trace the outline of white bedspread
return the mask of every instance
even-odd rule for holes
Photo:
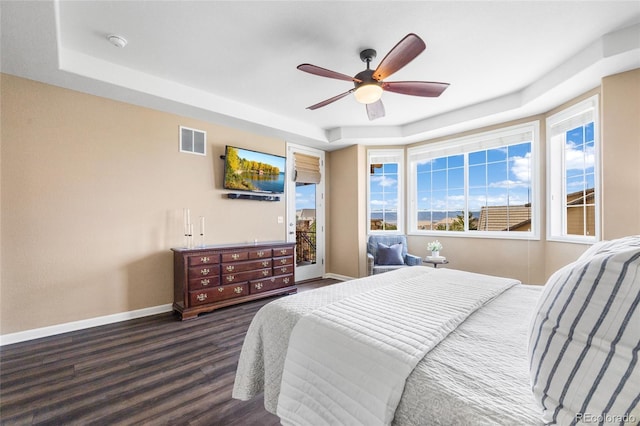
[[[454,270],[444,270],[438,274],[438,280],[425,280],[424,274],[433,275],[417,268],[412,276],[392,282],[387,286],[325,306],[301,318],[292,332],[284,368],[277,413],[284,425],[388,425],[392,421],[407,378],[419,360],[477,309],[513,285],[519,284],[516,280],[472,274]]]
[[[535,305],[541,287],[516,285],[474,313],[421,360],[409,376],[392,425],[472,424],[479,425],[539,425],[538,414],[530,389],[526,359],[527,331],[531,310]],[[388,286],[392,278],[399,280],[411,277],[419,268],[426,285],[430,282],[437,281],[446,269],[421,267],[415,267],[337,284],[279,299],[264,306],[256,315],[247,333],[238,366],[233,393],[233,398],[247,400],[264,393],[265,408],[275,414],[289,337],[296,323],[305,315],[324,306],[352,296]]]
[[[403,397],[397,409],[393,425],[412,425],[447,426],[454,425],[495,426],[531,425],[542,426],[541,413],[531,390],[527,352],[528,332],[531,315],[543,287],[519,285],[508,290],[483,308],[473,314],[425,357],[416,367],[407,380]]]

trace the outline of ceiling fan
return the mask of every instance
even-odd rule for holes
[[[354,82],[355,87],[343,93],[308,107],[306,109],[314,110],[330,104],[352,93],[357,101],[366,105],[369,121],[385,116],[385,110],[381,100],[382,92],[386,91],[409,95],[427,97],[438,97],[449,85],[448,83],[419,81],[407,81],[387,82],[383,80],[405,66],[420,54],[426,47],[424,42],[417,34],[410,33],[391,49],[375,70],[370,70],[370,63],[376,56],[376,51],[372,49],[366,49],[360,52],[360,59],[367,64],[367,69],[351,77],[347,75],[309,64],[301,64],[296,68],[302,71],[325,77]]]

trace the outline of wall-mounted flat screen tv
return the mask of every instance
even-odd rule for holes
[[[286,157],[245,149],[227,145],[225,151],[224,174],[224,189],[238,191],[246,191],[260,193],[284,193],[285,185]]]

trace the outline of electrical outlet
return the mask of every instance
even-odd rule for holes
[[[277,218],[277,222],[278,224],[282,224],[284,221],[282,216],[278,216]]]

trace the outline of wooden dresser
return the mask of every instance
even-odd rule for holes
[[[294,270],[295,243],[279,242],[207,246],[199,248],[173,248],[174,256],[174,310],[180,314],[182,320],[196,317],[200,313],[209,312],[219,308],[284,293],[296,293]]]

